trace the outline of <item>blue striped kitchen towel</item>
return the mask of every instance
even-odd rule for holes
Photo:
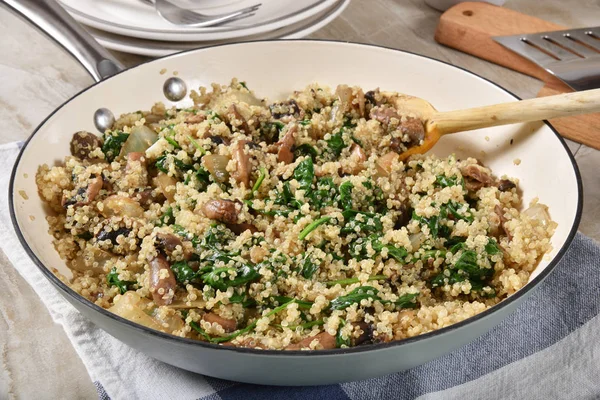
[[[89,322],[62,298],[31,262],[18,242],[9,219],[7,202],[8,176],[1,176],[0,191],[4,194],[0,203],[0,246],[12,263],[34,289],[48,308],[54,320],[62,325],[96,385],[100,399],[216,399],[302,399],[466,399],[585,399],[600,398],[600,341],[597,334],[600,330],[600,247],[592,240],[579,233],[563,259],[553,272],[518,309],[496,328],[473,342],[454,352],[414,369],[364,381],[325,386],[305,387],[277,387],[243,384],[205,377],[176,368],[152,359],[124,345]],[[10,170],[18,150],[17,144],[0,146],[0,170]]]

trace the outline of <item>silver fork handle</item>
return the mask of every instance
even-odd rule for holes
[[[123,65],[118,61],[105,49],[54,0],[0,0],[0,5],[5,5],[10,10],[34,25],[69,52],[88,71],[95,81],[99,81],[124,69]]]

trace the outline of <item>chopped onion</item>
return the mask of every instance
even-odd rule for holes
[[[174,202],[174,196],[176,191],[176,187],[177,181],[172,177],[164,173],[160,172],[154,179],[154,184],[162,194],[166,197],[169,202]]]
[[[239,102],[243,102],[251,106],[261,106],[262,102],[251,93],[250,92],[242,91],[232,91],[234,96]]]
[[[204,166],[210,173],[217,182],[223,183],[229,181],[229,173],[226,168],[231,158],[225,156],[213,154],[203,156],[203,162]]]
[[[106,198],[103,202],[103,208],[101,212],[104,217],[108,218],[112,216],[126,216],[134,218],[138,218],[143,215],[144,211],[140,204],[136,201],[128,197],[121,195],[113,195]]]
[[[392,164],[399,160],[399,155],[392,151],[380,157],[376,162],[376,172],[377,170],[376,177],[385,177],[389,176],[392,170]]]
[[[123,146],[121,150],[120,156],[124,157],[128,154],[134,152],[144,153],[148,148],[158,140],[158,134],[147,126],[136,126],[131,129],[130,134]]]
[[[545,204],[536,203],[521,213],[532,219],[537,220],[541,222],[542,226],[546,227],[551,222],[551,218],[548,212],[548,208]]]

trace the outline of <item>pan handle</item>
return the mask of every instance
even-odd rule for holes
[[[54,0],[0,0],[0,5],[7,5],[8,9],[27,20],[58,43],[83,65],[95,81],[99,81],[124,69],[123,65],[118,61],[104,48],[80,25]]]

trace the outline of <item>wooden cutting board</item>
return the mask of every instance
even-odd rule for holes
[[[569,29],[567,27],[514,11],[509,9],[480,2],[464,2],[451,8],[441,15],[435,35],[435,40],[440,43],[459,50],[537,78],[545,82],[545,86],[540,91],[536,97],[540,97],[574,91],[569,87],[539,66],[500,45],[493,40],[492,36],[501,36]],[[549,121],[562,136],[587,145],[600,150],[600,113],[554,119]]]

